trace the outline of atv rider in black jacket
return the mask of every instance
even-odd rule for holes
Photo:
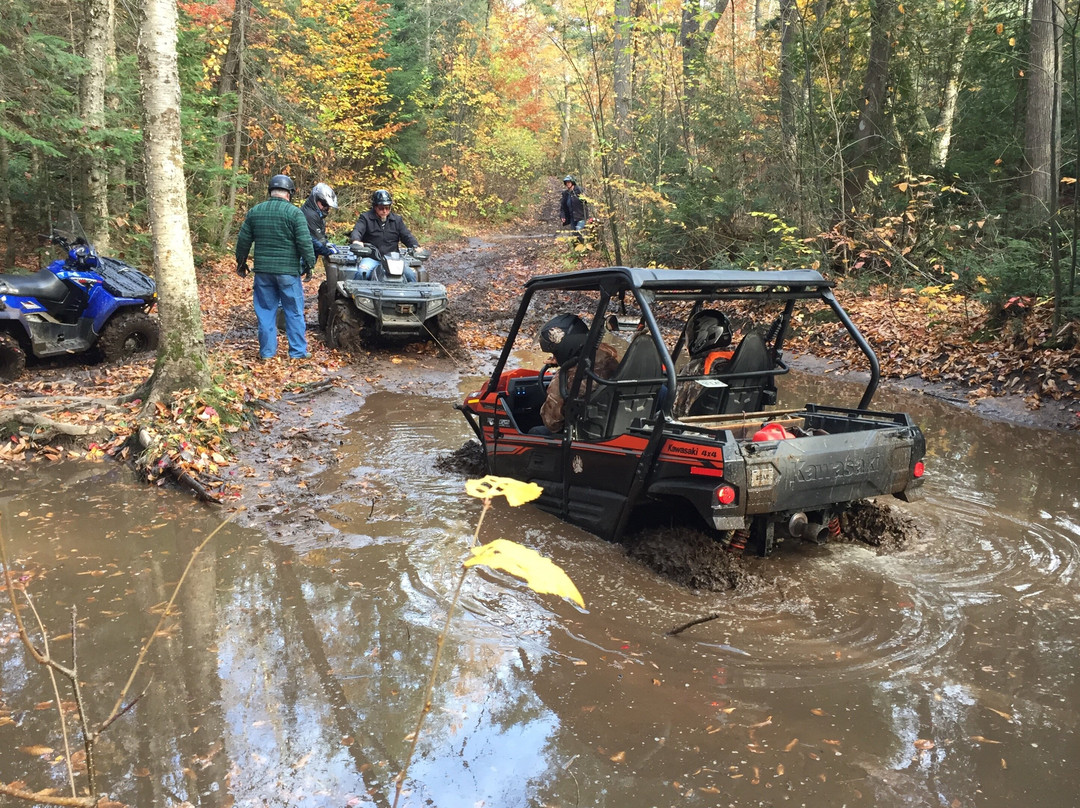
[[[409,230],[401,216],[391,212],[392,198],[387,190],[379,189],[372,194],[372,209],[360,214],[351,234],[351,242],[356,243],[362,242],[373,246],[383,255],[398,251],[400,242],[411,248],[419,247],[419,242]],[[364,259],[361,263],[361,270],[368,276],[378,263],[372,259]],[[406,268],[405,273],[409,281],[416,281],[416,275],[412,269]]]
[[[338,209],[337,195],[329,184],[320,182],[314,186],[308,198],[301,207],[306,219],[311,237],[314,251],[317,256],[328,256],[333,254],[337,251],[334,246],[330,244],[326,233],[325,220],[331,209]]]

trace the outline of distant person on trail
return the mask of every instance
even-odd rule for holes
[[[571,227],[578,235],[578,239],[582,239],[587,220],[587,204],[584,198],[584,191],[576,182],[573,176],[567,175],[563,179],[564,189],[561,196],[560,207],[560,214],[562,225]]]
[[[326,257],[336,253],[336,248],[329,242],[326,232],[325,220],[331,210],[339,208],[336,194],[329,184],[321,182],[315,185],[301,208],[306,218],[309,231],[311,236],[313,249],[316,255]]]
[[[258,323],[259,359],[266,360],[275,356],[278,345],[278,335],[275,318],[279,305],[283,310],[290,358],[299,359],[309,358],[303,309],[303,288],[301,278],[309,281],[316,260],[306,217],[291,201],[296,186],[288,176],[280,174],[271,178],[268,187],[269,198],[252,208],[248,213],[239,231],[235,253],[238,275],[243,278],[248,274],[247,260],[254,241],[254,268],[253,303]]]
[[[551,434],[562,431],[564,427],[564,409],[570,381],[570,372],[577,363],[589,332],[589,327],[579,316],[567,313],[558,315],[545,324],[540,332],[539,342],[542,350],[550,354],[558,367],[551,376],[545,400],[540,408],[543,425],[530,430],[535,434]],[[618,366],[619,358],[615,346],[601,341],[597,346],[592,372],[604,379],[610,378]]]
[[[411,248],[419,248],[419,242],[409,230],[401,216],[391,212],[392,198],[387,190],[380,189],[374,192],[371,199],[372,204],[371,209],[360,214],[352,231],[350,239],[352,243],[365,243],[373,246],[383,255],[398,251],[400,242]],[[365,277],[370,277],[378,262],[371,258],[362,259],[360,268]],[[406,268],[405,273],[408,281],[416,281],[416,275],[412,268]]]

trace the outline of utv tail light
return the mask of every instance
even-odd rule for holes
[[[914,478],[918,479],[922,477],[925,469],[923,461],[919,461],[914,465],[913,474]]]
[[[734,488],[726,484],[715,489],[715,495],[719,504],[724,505],[730,505],[735,501],[736,493]]]

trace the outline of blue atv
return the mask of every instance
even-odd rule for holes
[[[17,378],[25,368],[27,357],[44,358],[61,355],[86,353],[108,361],[115,361],[143,351],[156,350],[159,340],[159,322],[149,314],[156,302],[156,284],[152,278],[119,260],[99,256],[87,241],[77,218],[70,214],[53,229],[50,241],[66,250],[66,256],[31,275],[0,274],[0,379],[9,380]]]

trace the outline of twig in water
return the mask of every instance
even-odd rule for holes
[[[722,616],[721,614],[717,613],[693,620],[667,632],[668,636],[674,636],[679,634],[689,628],[718,618]]]

